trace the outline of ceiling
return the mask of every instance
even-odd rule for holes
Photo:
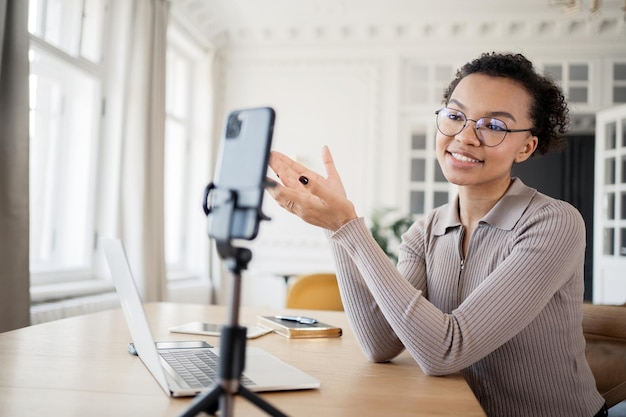
[[[460,22],[511,17],[532,20],[538,16],[548,19],[571,19],[573,15],[588,20],[609,17],[614,19],[617,15],[624,14],[625,0],[473,0],[463,0],[427,1],[421,0],[172,0],[174,12],[184,16],[205,36],[213,40],[240,34],[245,31],[268,31],[284,30],[293,32],[301,28],[317,28],[321,30],[331,27],[347,31],[356,27],[375,28],[386,27],[401,28],[409,25]],[[596,14],[589,11],[596,3],[602,6]]]

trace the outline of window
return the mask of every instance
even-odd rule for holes
[[[626,103],[626,62],[614,62],[612,65],[613,82],[612,85],[612,103],[617,104],[621,104]]]
[[[434,136],[429,136],[425,133],[426,129],[422,130],[417,128],[412,131],[411,137],[409,155],[411,155],[409,191],[409,210],[411,214],[418,215],[423,215],[435,208],[449,202],[450,186],[443,173],[436,158],[435,144],[435,140]]]
[[[447,87],[454,75],[453,67],[448,64],[436,64],[407,60],[403,64],[400,101],[404,119],[401,123],[403,127],[404,147],[401,153],[407,162],[407,167],[402,176],[406,179],[406,197],[402,200],[407,201],[408,211],[419,218],[438,206],[448,203],[452,190],[451,186],[444,176],[436,157],[435,140],[436,131],[434,111],[441,107],[443,91]]]
[[[30,0],[29,19],[30,43],[30,105],[31,281],[31,297],[34,303],[112,291],[108,268],[97,250],[98,236],[114,236],[122,225],[119,200],[123,157],[127,89],[125,71],[131,47],[133,5],[125,0]],[[212,109],[210,105],[210,46],[188,25],[178,22],[179,17],[172,16],[168,25],[164,180],[165,248],[168,279],[176,279],[176,285],[169,285],[166,297],[180,301],[206,301],[210,256],[205,217],[200,204],[203,190],[210,178]],[[194,278],[183,282],[180,278]]]
[[[206,218],[201,208],[202,193],[212,174],[212,168],[209,163],[211,148],[210,138],[211,114],[212,110],[209,104],[210,52],[182,30],[179,22],[171,21],[168,30],[166,86],[165,183],[165,246],[167,273],[169,279],[190,278],[208,275],[207,266],[200,261],[206,260],[209,240],[206,232]]]
[[[90,228],[89,208],[92,203],[93,175],[95,166],[94,153],[96,146],[100,98],[99,83],[97,79],[53,57],[34,50],[31,54],[31,68],[32,74],[30,78],[31,102],[30,130],[31,134],[31,220],[31,262],[33,270],[79,268],[86,266],[91,235]]]
[[[191,68],[192,62],[173,45],[168,50],[167,60],[166,127],[165,150],[165,206],[166,262],[169,267],[181,266],[185,240],[184,226],[185,208],[189,194],[188,183],[189,173],[186,162],[189,158],[190,133],[189,114],[191,87]]]
[[[566,64],[548,64],[544,66],[544,74],[560,84],[569,102],[573,104],[591,104],[590,88],[591,82],[590,71],[590,67],[588,63],[568,63]]]
[[[90,272],[94,232],[94,209],[98,143],[102,102],[102,69],[101,64],[102,30],[107,2],[96,0],[64,1],[56,0],[31,0],[29,12],[29,30],[31,34],[30,59],[30,187],[31,210],[30,241],[30,265],[33,284],[48,282],[54,277],[83,277]]]
[[[100,62],[102,47],[102,32],[107,1],[99,0],[30,0],[29,9],[29,31],[53,47],[74,57],[81,57],[93,62]]]
[[[612,120],[602,125],[603,139],[603,146],[601,150],[605,157],[601,161],[603,176],[600,186],[602,190],[602,208],[600,216],[604,229],[604,237],[602,254],[609,256],[626,256],[626,226],[624,222],[626,218],[626,190],[622,187],[626,182],[626,118],[619,121]]]
[[[418,62],[406,61],[403,66],[403,75],[404,85],[401,100],[403,105],[408,106],[417,106],[431,103],[440,104],[443,91],[452,78],[453,70],[450,65],[430,65]]]

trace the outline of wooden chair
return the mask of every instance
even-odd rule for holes
[[[586,304],[586,302],[583,306],[583,331],[587,342],[586,353],[587,359],[596,380],[596,384],[599,391],[604,397],[609,408],[621,402],[626,400],[626,306]]]
[[[289,285],[286,300],[286,308],[301,309],[326,310],[334,310],[343,311],[343,306],[339,292],[336,276],[334,273],[320,273],[295,277]]]

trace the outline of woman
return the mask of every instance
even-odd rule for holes
[[[268,190],[278,203],[307,222],[328,229],[345,310],[363,351],[371,361],[390,361],[406,348],[427,374],[440,376],[461,371],[488,416],[514,416],[587,417],[607,415],[585,356],[585,342],[582,331],[583,271],[585,240],[584,223],[576,208],[535,191],[511,176],[512,165],[527,160],[534,152],[543,153],[561,147],[568,122],[568,110],[561,91],[553,82],[536,73],[531,63],[521,55],[488,53],[462,67],[443,95],[445,106],[436,113],[438,132],[436,140],[437,159],[447,180],[458,186],[458,198],[414,223],[403,237],[397,268],[388,260],[347,198],[328,148],[323,149],[326,178],[274,151],[269,164],[282,183]]]

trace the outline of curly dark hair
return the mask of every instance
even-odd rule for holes
[[[531,62],[521,54],[501,53],[492,52],[483,54],[478,58],[462,66],[456,73],[456,77],[444,91],[443,102],[447,105],[454,90],[460,81],[469,74],[478,73],[496,77],[504,77],[515,81],[522,85],[529,93],[533,101],[530,110],[530,117],[534,126],[530,133],[538,137],[537,153],[542,155],[553,150],[562,150],[565,146],[565,134],[569,128],[569,110],[564,96],[559,86],[552,80],[536,72]]]

